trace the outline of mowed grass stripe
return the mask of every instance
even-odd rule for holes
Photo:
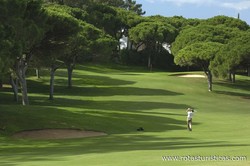
[[[162,161],[162,155],[177,156],[209,156],[213,155],[224,156],[250,156],[250,149],[249,145],[250,131],[249,113],[250,109],[249,100],[250,93],[249,88],[250,78],[241,76],[237,76],[238,83],[233,84],[220,80],[214,79],[214,92],[208,93],[206,78],[181,78],[166,72],[155,72],[151,73],[142,70],[124,69],[115,69],[102,66],[78,66],[74,73],[73,88],[67,90],[66,85],[67,81],[66,70],[58,70],[56,74],[55,101],[48,101],[48,78],[46,70],[39,81],[31,75],[28,80],[31,106],[24,107],[11,102],[11,89],[6,89],[0,93],[1,102],[0,117],[0,126],[6,126],[5,130],[1,131],[0,165],[84,165],[166,165],[250,165],[249,161]],[[36,141],[28,140],[13,140],[9,135],[22,130],[40,129],[43,128],[76,128],[107,132],[108,136],[89,138],[61,140]],[[198,110],[194,117],[193,132],[187,132],[186,127],[186,115],[184,110],[188,107],[193,107]],[[135,131],[138,127],[142,127],[146,130],[142,132]]]

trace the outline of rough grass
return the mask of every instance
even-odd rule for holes
[[[250,123],[249,119],[250,111],[250,78],[242,76],[237,76],[237,83],[233,84],[219,80],[214,80],[214,92],[208,92],[206,78],[182,78],[175,76],[179,73],[153,72],[151,73],[143,70],[123,68],[113,68],[101,66],[78,66],[74,72],[73,89],[66,89],[67,78],[65,70],[56,71],[55,101],[48,101],[49,80],[47,71],[43,71],[42,79],[37,79],[31,75],[28,80],[30,105],[25,107],[13,103],[11,90],[7,87],[0,90],[0,127],[5,127],[0,133],[0,165],[12,166],[16,165],[25,166],[39,166],[43,165],[50,166],[85,165],[90,166],[95,165],[118,166],[133,165],[137,166],[168,165],[195,165],[220,166],[249,165],[250,149]],[[17,140],[10,137],[13,133],[23,130],[41,129],[43,128],[75,128],[107,132],[108,136],[92,138],[38,141],[30,140]],[[223,157],[246,156],[248,160],[240,161],[187,161],[187,157],[205,157],[216,156],[223,160]],[[186,127],[186,116],[185,111],[187,107],[192,107],[198,110],[194,118],[193,132],[187,132]],[[163,161],[161,156],[172,156],[183,157],[181,161]],[[146,130],[142,132],[136,131],[137,127],[142,127]]]

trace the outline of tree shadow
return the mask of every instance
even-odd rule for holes
[[[14,98],[13,92],[11,88],[9,87],[5,87],[0,89],[0,107],[1,105],[1,104],[8,105],[8,104],[10,105],[14,105],[21,104],[21,100],[20,102],[16,102]],[[20,93],[19,95],[19,99],[21,99]]]
[[[115,135],[103,137],[82,139],[72,140],[63,141],[63,140],[52,141],[48,142],[44,141],[29,142],[25,141],[16,141],[23,146],[13,147],[14,143],[3,152],[0,158],[0,164],[11,165],[16,165],[17,163],[31,161],[64,161],[66,157],[71,157],[79,155],[90,154],[99,154],[117,152],[137,151],[148,150],[146,151],[164,150],[168,149],[169,151],[173,151],[181,149],[206,148],[214,148],[237,147],[241,147],[250,146],[249,144],[236,144],[225,141],[204,141],[200,140],[198,141],[193,138],[182,136],[184,137],[168,137],[162,138],[154,136],[150,136],[143,134],[134,134],[130,135]],[[15,151],[15,154],[12,153]]]
[[[142,127],[148,132],[159,132],[175,130],[186,130],[186,117],[185,113],[180,113],[179,110],[185,110],[188,106],[184,104],[165,103],[157,102],[146,102],[124,101],[97,101],[85,100],[87,101],[60,98],[60,99],[45,104],[40,101],[33,101],[33,105],[51,107],[55,107],[62,110],[58,113],[64,116],[61,116],[67,124],[71,123],[72,119],[80,119],[81,126],[84,126],[84,129],[91,130],[103,131],[109,134],[120,134],[129,133],[137,131],[137,128]],[[175,109],[177,113],[171,113],[167,112],[167,109]],[[72,110],[72,106],[76,110],[68,116],[68,110]],[[152,111],[156,109],[166,109],[166,112],[162,111],[160,112]],[[182,116],[181,120],[177,120],[175,116]],[[201,123],[194,123],[194,125],[198,125]]]
[[[218,94],[229,95],[230,96],[234,96],[241,97],[245,99],[250,99],[250,94],[242,93],[238,92],[234,92],[224,91],[215,90],[214,92]]]
[[[122,73],[126,72],[128,73],[132,72],[141,73],[147,73],[149,72],[147,68],[143,67],[137,67],[133,66],[132,68],[128,66],[105,66],[105,68],[102,67],[97,65],[95,66],[93,65],[89,66],[79,65],[78,64],[77,69],[80,70],[91,72],[102,74],[109,73],[117,73],[121,72]]]
[[[24,111],[16,110],[6,110],[7,115],[6,119],[18,117],[21,118],[15,120],[15,126],[28,129],[35,129],[41,127],[57,126],[61,128],[68,128],[74,126],[81,129],[103,131],[109,134],[108,136],[96,137],[79,139],[39,141],[25,140],[10,140],[0,141],[0,148],[1,154],[0,159],[0,165],[17,165],[21,162],[40,161],[61,161],[67,157],[86,154],[99,154],[115,152],[122,152],[142,150],[163,150],[168,149],[177,150],[179,149],[224,147],[233,146],[237,147],[244,146],[249,146],[249,144],[234,144],[224,141],[206,141],[196,140],[190,136],[190,132],[186,131],[186,121],[184,116],[182,121],[175,118],[183,115],[178,113],[174,114],[162,112],[158,113],[151,110],[160,108],[173,109],[182,109],[187,108],[187,105],[169,103],[151,102],[117,101],[87,101],[68,99],[59,99],[52,102],[41,104],[40,102],[34,103],[38,106],[32,106],[28,108],[20,107],[22,109],[29,109]],[[150,133],[168,132],[174,130],[183,130],[183,137],[156,136]],[[78,111],[68,111],[69,106],[79,109]],[[143,127],[145,130],[141,132],[136,131],[137,127]],[[35,98],[35,102],[42,97]],[[193,125],[199,125],[198,122]],[[39,124],[35,123],[39,120]]]
[[[225,87],[232,89],[233,90],[232,91],[230,90],[226,91],[218,90],[214,90],[215,93],[226,95],[233,96],[241,97],[245,99],[250,99],[250,80],[239,80],[235,83],[225,82],[216,82],[213,84]],[[245,92],[240,92],[236,91],[238,92],[233,91],[234,90],[238,90],[236,89],[241,90]]]
[[[55,85],[54,87],[55,95],[62,95],[66,94],[68,96],[105,96],[124,95],[122,96],[128,95],[126,96],[135,95],[149,96],[164,95],[169,96],[184,95],[181,93],[179,93],[166,90],[158,89],[143,88],[131,87],[122,87],[118,86],[106,87],[85,87],[79,86],[77,87],[75,86],[71,88],[67,88],[64,86]],[[29,93],[49,94],[49,85],[33,83],[29,87]]]
[[[247,91],[249,92],[250,90],[250,85],[249,87],[250,83],[250,80],[237,80],[236,83],[226,82],[227,81],[221,82],[214,82],[215,85],[218,85],[232,89],[237,89]]]
[[[143,127],[146,131],[157,132],[186,129],[186,119],[183,114],[178,112],[178,109],[184,110],[188,106],[186,105],[169,103],[153,102],[118,101],[93,101],[89,100],[85,101],[81,100],[60,98],[60,99],[53,101],[49,101],[41,97],[34,97],[35,99],[31,101],[33,106],[27,107],[18,106],[12,107],[13,110],[2,109],[0,113],[1,117],[0,118],[2,125],[8,127],[6,130],[11,132],[13,127],[13,131],[18,130],[18,128],[27,130],[45,128],[50,128],[50,126],[62,128],[70,128],[73,126],[81,126],[80,129],[103,131],[109,134],[118,133],[129,133],[137,131],[137,127]],[[151,111],[155,109],[177,109],[175,114],[162,111],[160,113]],[[176,116],[183,116],[182,120],[176,119]]]
[[[123,80],[118,79],[114,79],[110,77],[93,75],[79,75],[75,74],[72,79],[72,81],[73,85],[84,86],[88,85],[97,86],[99,85],[104,86],[110,86],[127,85],[131,85],[135,83],[136,82]],[[59,86],[63,86],[67,87],[67,81],[68,81],[65,76],[66,74],[64,76],[65,78],[63,79],[59,76],[57,75],[55,79],[55,85]],[[35,85],[33,84],[37,84],[40,83],[39,85],[41,84],[40,82],[33,80],[27,80],[29,87],[33,85],[34,87]],[[43,80],[46,81],[48,80]]]
[[[148,102],[142,101],[127,101],[113,100],[103,101],[85,100],[81,100],[66,98],[57,98],[52,101],[48,102],[46,98],[40,97],[33,97],[31,101],[32,105],[43,106],[47,106],[66,107],[72,107],[86,109],[108,110],[129,111],[151,110],[158,109],[179,109],[184,110],[189,107],[188,105],[184,104],[179,104],[163,102],[154,102],[146,101]]]

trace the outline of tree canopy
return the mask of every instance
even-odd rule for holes
[[[220,59],[214,57],[222,55],[217,53],[221,50],[217,48],[223,48],[222,46],[231,42],[241,33],[241,30],[233,24],[230,28],[230,26],[225,26],[223,23],[219,24],[217,20],[218,19],[226,20],[230,19],[226,17],[218,17],[205,21],[200,24],[196,26],[188,26],[182,30],[178,36],[176,37],[175,41],[172,46],[172,51],[175,58],[175,63],[179,65],[195,66],[199,65],[203,69],[207,76],[209,85],[209,91],[213,90],[212,89],[212,65],[211,64],[214,59]],[[211,25],[209,24],[215,23],[215,25]]]
[[[177,56],[175,56],[175,63],[182,66],[197,66],[201,67],[207,76],[208,80],[208,90],[211,91],[212,91],[212,78],[211,67],[210,65],[213,60],[216,56],[219,51],[223,45],[224,44],[213,42],[198,42],[193,44],[192,44],[180,50]]]
[[[223,47],[222,48],[219,53],[219,56],[216,57],[212,64],[213,73],[217,76],[219,76],[225,78],[231,73],[235,74],[236,70],[240,68],[247,68],[248,70],[248,74],[249,76],[250,58],[250,47],[249,43],[250,39],[250,32],[249,30],[244,32],[239,33],[236,37]],[[234,81],[236,80],[231,80]]]
[[[172,46],[172,51],[174,55],[179,53],[177,52],[179,51],[186,46],[197,42],[216,42],[224,44],[228,43],[233,37],[237,36],[237,34],[241,31],[239,30],[240,29],[227,27],[223,25],[212,26],[214,25],[206,25],[202,24],[200,25],[183,29],[177,37],[175,41]]]
[[[130,29],[129,34],[130,40],[134,41],[138,46],[143,46],[150,50],[148,54],[148,67],[152,67],[153,60],[157,53],[157,49],[162,46],[162,44],[166,43],[170,43],[169,44],[173,42],[176,34],[175,28],[171,25],[163,22],[156,22],[150,21],[148,22],[143,22],[134,27]]]
[[[45,12],[42,7],[42,2],[38,0],[37,1],[29,0],[3,0],[1,3],[1,21],[0,26],[3,31],[1,37],[2,35],[1,45],[3,45],[0,55],[4,57],[0,59],[5,61],[1,66],[2,70],[5,69],[6,72],[10,68],[12,73],[11,76],[15,75],[18,79],[21,86],[22,97],[22,101],[23,105],[29,104],[27,93],[27,86],[25,74],[30,60],[33,55],[33,51],[43,38],[47,29],[46,21],[47,17]]]
[[[239,28],[237,29],[242,30],[244,31],[248,29],[249,29],[249,25],[246,22],[236,18],[224,16],[222,15],[218,15],[220,16],[216,16],[208,19],[204,21],[203,20],[203,24],[211,25],[215,26],[219,25],[223,25],[227,27],[234,28]]]
[[[157,66],[159,61],[166,66],[175,63],[181,66],[199,66],[207,74],[210,90],[212,89],[212,71],[215,76],[221,76],[225,77],[228,73],[234,73],[239,69],[247,69],[250,76],[249,47],[249,25],[244,21],[230,17],[224,16],[217,16],[207,19],[187,19],[181,16],[166,17],[157,15],[155,16],[141,16],[146,13],[142,10],[142,5],[133,0],[17,0],[0,0],[0,88],[2,83],[2,78],[6,77],[10,77],[12,86],[16,100],[18,99],[18,85],[20,84],[23,105],[29,104],[26,77],[26,70],[30,67],[38,69],[45,68],[50,68],[51,83],[51,87],[53,87],[53,81],[56,69],[63,66],[68,70],[68,87],[72,86],[71,80],[73,70],[76,64],[86,60],[106,62],[116,58],[116,63],[123,63],[123,59],[142,65],[148,64],[148,67]],[[121,50],[120,43],[122,37],[126,39],[126,46],[125,50]],[[50,92],[54,92],[52,88]]]

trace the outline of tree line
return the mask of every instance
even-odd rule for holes
[[[18,101],[18,91],[21,90],[22,104],[29,105],[26,77],[26,72],[29,67],[36,70],[38,76],[41,69],[46,68],[50,70],[50,83],[49,98],[53,100],[54,86],[54,78],[56,70],[63,66],[67,68],[68,74],[68,87],[72,87],[72,74],[76,63],[81,63],[85,61],[110,61],[127,65],[146,65],[151,71],[153,67],[176,70],[178,66],[196,66],[200,69],[203,69],[208,79],[208,85],[210,92],[212,89],[212,76],[221,77],[235,81],[235,72],[239,69],[246,70],[250,76],[250,29],[248,24],[242,20],[225,16],[218,16],[207,19],[187,19],[181,16],[165,17],[159,15],[145,17],[141,4],[137,4],[135,0],[0,0],[0,86],[3,79],[9,78],[14,94],[15,100]],[[121,49],[121,38],[126,38],[125,48]]]

